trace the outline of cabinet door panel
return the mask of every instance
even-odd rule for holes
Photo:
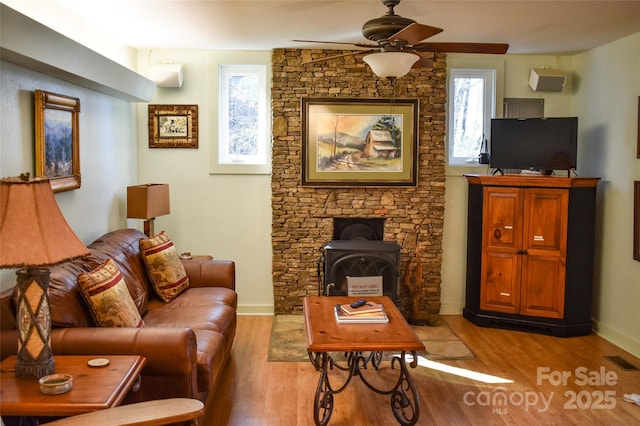
[[[522,230],[522,190],[515,188],[502,188],[486,187],[485,192],[484,216],[483,227],[485,228],[483,245],[485,250],[498,249],[505,249],[516,250],[521,246]]]
[[[491,252],[484,252],[482,260],[482,276],[480,300],[480,309],[509,313],[517,313],[519,308],[520,299],[519,286],[519,255],[515,254]]]
[[[563,260],[557,256],[539,256],[525,255],[522,260],[521,305],[521,314],[541,317],[556,318],[563,318],[564,312],[565,277],[566,267]]]
[[[566,251],[567,218],[568,202],[568,194],[566,190],[546,189],[527,189],[524,195],[524,226],[523,247],[526,251],[531,249],[540,250],[553,250],[558,255],[564,255]]]

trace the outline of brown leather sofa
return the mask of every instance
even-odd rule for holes
[[[88,246],[92,253],[86,257],[51,267],[49,294],[52,323],[51,343],[54,355],[89,355],[104,356],[122,354],[138,354],[147,358],[143,371],[140,389],[128,397],[131,402],[177,397],[197,398],[205,402],[207,395],[213,391],[229,357],[236,330],[237,295],[235,291],[235,265],[234,261],[197,259],[182,261],[190,281],[189,288],[172,301],[165,303],[158,298],[148,277],[139,249],[139,240],[146,236],[134,228],[109,232]],[[103,328],[97,327],[78,287],[77,278],[80,273],[91,271],[109,257],[113,259],[123,275],[132,297],[145,323],[144,328]],[[17,346],[14,293],[10,289],[0,294],[1,324],[2,329],[0,347],[2,358],[15,354]]]

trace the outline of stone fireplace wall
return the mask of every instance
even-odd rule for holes
[[[275,314],[298,314],[302,312],[302,298],[308,295],[318,295],[319,274],[318,269],[322,245],[333,239],[333,217],[358,217],[385,218],[384,240],[401,245],[401,276],[409,259],[415,268],[416,243],[419,246],[419,259],[422,265],[421,309],[427,314],[438,314],[440,305],[441,266],[444,207],[445,157],[444,149],[446,86],[446,54],[435,54],[433,68],[416,69],[396,81],[394,89],[391,83],[374,75],[359,57],[349,56],[311,64],[302,64],[307,60],[343,53],[339,51],[288,49],[275,49],[273,53],[272,109],[273,113],[272,192],[273,222],[272,226],[274,309]],[[419,114],[418,185],[414,187],[344,188],[317,188],[301,186],[302,142],[301,97],[372,98],[419,98]],[[411,312],[411,301],[407,288],[401,283],[401,309],[407,317]]]

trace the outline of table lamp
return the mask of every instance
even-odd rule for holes
[[[89,250],[78,238],[67,223],[58,206],[48,178],[32,178],[26,173],[18,177],[0,179],[0,268],[21,268],[16,271],[18,296],[16,317],[18,336],[18,349],[15,373],[18,378],[38,378],[55,372],[55,364],[50,344],[51,323],[48,292],[49,280],[49,271],[46,267],[89,254]]]
[[[132,218],[145,219],[144,224],[144,233],[148,236],[154,236],[154,223],[155,217],[170,213],[169,184],[142,184],[144,185],[131,186],[127,187],[127,218]]]

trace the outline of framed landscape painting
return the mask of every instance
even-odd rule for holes
[[[302,98],[302,185],[320,187],[399,186],[415,186],[417,182],[418,112],[418,99],[351,99],[329,98]]]
[[[53,191],[58,192],[80,188],[81,183],[79,145],[79,123],[80,99],[41,90],[35,90],[35,156],[36,176],[49,178]]]

